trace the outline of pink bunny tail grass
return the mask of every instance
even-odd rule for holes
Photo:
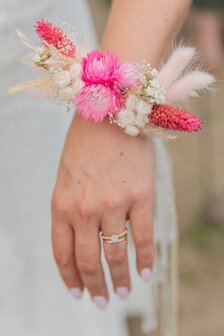
[[[158,105],[155,104],[152,109],[152,111],[149,115],[149,119],[151,124],[158,127],[165,128],[170,130],[186,132],[198,132],[201,128],[202,121],[198,118],[191,114],[179,108],[177,108],[167,105],[164,104]]]
[[[175,82],[167,89],[166,93],[166,97],[168,102],[175,101],[183,101],[189,98],[190,97],[195,97],[198,95],[197,92],[204,89],[210,89],[215,80],[213,76],[210,74],[206,72],[202,71],[198,71],[196,70],[185,75]]]
[[[180,46],[174,50],[171,55],[167,62],[164,64],[158,75],[158,78],[161,84],[162,85],[166,88],[170,86],[182,73],[192,60],[195,54],[195,49],[191,47],[184,47]]]
[[[41,20],[36,22],[35,26],[35,30],[38,35],[42,40],[56,48],[60,53],[66,56],[70,57],[74,57],[76,53],[76,48],[74,44],[65,32],[60,28],[56,26],[49,22],[43,20],[43,19]]]

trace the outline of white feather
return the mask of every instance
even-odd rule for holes
[[[32,41],[27,38],[19,29],[15,28],[18,36],[22,43],[26,45],[29,48],[33,50],[36,50],[36,48],[34,44],[33,45]]]
[[[158,75],[158,78],[162,86],[166,88],[170,86],[182,73],[187,66],[191,61],[195,53],[195,49],[192,47],[182,47],[180,46],[173,52],[168,60],[163,66]]]
[[[171,86],[167,89],[166,94],[166,98],[168,102],[173,101],[183,101],[187,99],[189,97],[193,97],[197,96],[197,91],[203,89],[207,89],[213,82],[214,84],[214,77],[208,73],[207,72],[199,71],[194,71],[192,72],[187,74],[178,80]]]

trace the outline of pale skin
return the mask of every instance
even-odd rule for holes
[[[76,298],[80,298],[82,292],[86,288],[93,300],[99,308],[105,308],[109,298],[108,290],[100,257],[101,253],[99,232],[102,230],[105,236],[122,233],[125,229],[126,218],[130,220],[136,251],[137,261],[137,271],[145,280],[149,280],[149,275],[153,265],[154,256],[153,247],[153,220],[155,177],[155,153],[152,139],[140,136],[133,138],[127,135],[117,125],[111,125],[107,119],[98,124],[82,119],[77,113],[73,119],[68,132],[61,158],[56,185],[52,199],[52,236],[54,256],[60,273],[67,287],[73,289],[73,293]],[[190,4],[190,0],[114,0],[103,39],[101,45],[101,49],[114,51],[122,61],[128,61],[139,62],[145,59],[154,66],[159,66],[187,13]],[[131,281],[128,264],[128,248],[127,239],[115,245],[104,243],[103,248],[109,267],[114,289],[121,299],[126,299],[131,289]]]

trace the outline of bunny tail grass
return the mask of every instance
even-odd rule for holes
[[[180,46],[173,52],[168,60],[163,66],[159,73],[158,78],[162,86],[166,88],[168,88],[182,73],[187,66],[191,61],[193,58],[195,53],[195,49],[191,47],[182,47]]]
[[[172,86],[168,88],[166,93],[167,95],[166,97],[168,102],[175,101],[183,101],[190,97],[194,97],[198,95],[197,92],[198,90],[207,89],[211,86],[210,85],[214,83],[214,77],[208,73],[207,72],[199,71],[194,71],[192,72],[187,74],[175,82]]]

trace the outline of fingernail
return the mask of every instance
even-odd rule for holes
[[[105,297],[101,296],[97,296],[93,297],[93,299],[95,303],[100,310],[104,310],[106,308],[107,304],[107,299],[106,301]]]
[[[80,288],[76,287],[72,288],[70,288],[70,292],[72,295],[76,300],[80,300],[82,296],[82,290],[81,292]]]
[[[129,293],[128,288],[126,287],[118,287],[116,290],[116,292],[119,298],[123,301],[127,300]]]
[[[148,282],[150,280],[151,276],[152,273],[150,268],[144,268],[144,270],[143,268],[141,272],[141,276],[143,280],[143,281]]]

